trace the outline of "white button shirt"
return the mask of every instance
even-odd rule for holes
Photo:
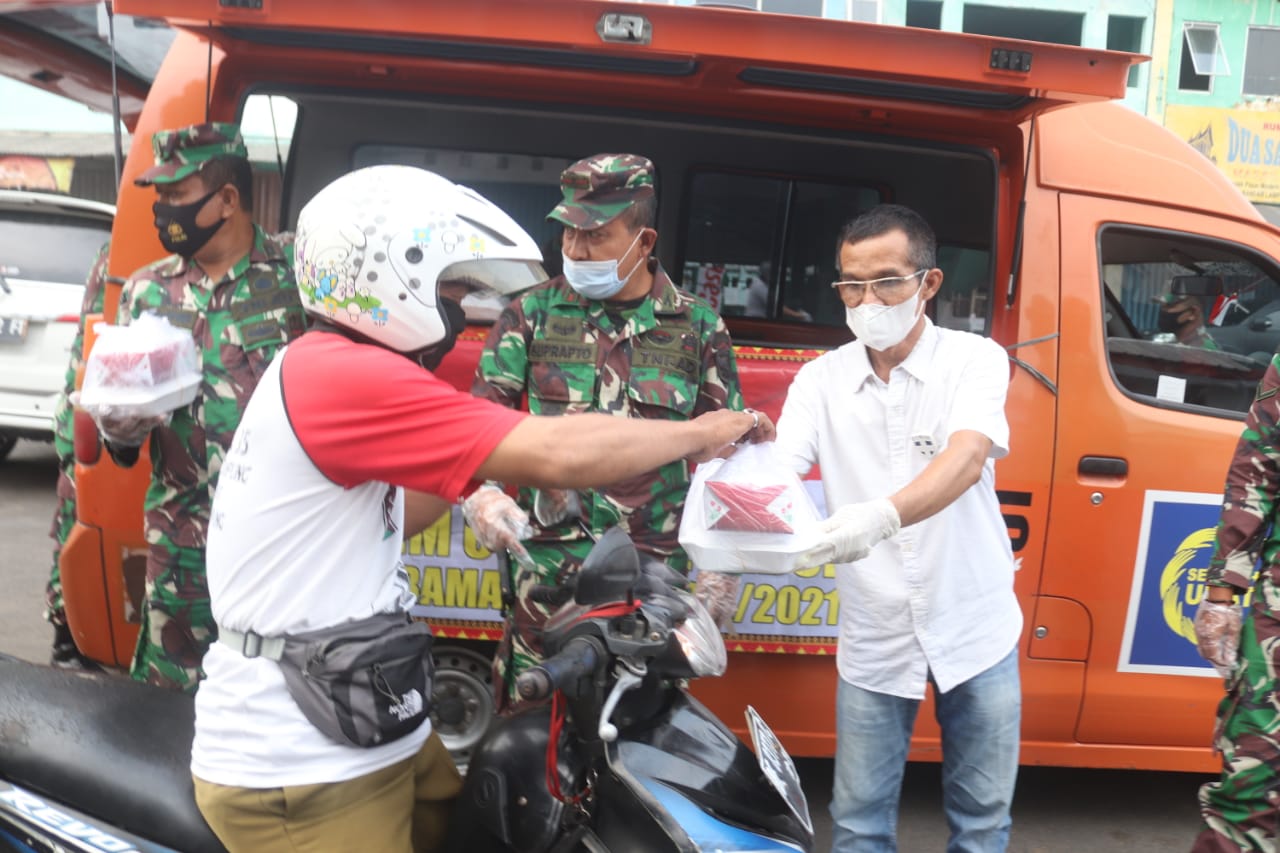
[[[892,370],[887,384],[876,377],[864,345],[854,341],[807,364],[795,375],[777,425],[777,448],[801,476],[819,464],[828,513],[843,505],[889,496],[916,478],[956,431],[974,430],[992,439],[992,449],[978,481],[945,509],[878,544],[865,560],[836,566],[840,605],[838,667],[841,678],[864,689],[909,698],[922,698],[930,672],[939,690],[948,691],[1002,660],[1016,646],[1023,619],[1013,588],[1014,564],[1007,530],[994,489],[994,461],[1008,453],[1008,425],[1003,411],[1010,373],[1006,354],[995,342],[977,335],[938,328],[925,318],[926,328],[907,359]]]

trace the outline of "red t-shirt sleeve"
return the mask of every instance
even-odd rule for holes
[[[470,486],[478,466],[525,415],[459,391],[399,354],[376,346],[355,343],[335,334],[313,333],[297,340],[286,350],[281,377],[285,407],[297,439],[314,464],[327,478],[347,487],[374,480],[434,494],[456,502]]]

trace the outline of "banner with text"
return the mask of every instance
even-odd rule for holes
[[[1165,126],[1190,144],[1218,166],[1249,200],[1256,203],[1280,204],[1280,115],[1273,111],[1266,112],[1247,110],[1176,106],[1170,105],[1165,112]]]

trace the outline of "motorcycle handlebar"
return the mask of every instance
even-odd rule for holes
[[[536,701],[547,698],[553,691],[593,671],[601,658],[603,651],[598,641],[590,637],[580,636],[571,639],[561,651],[516,678],[516,689],[522,699]]]

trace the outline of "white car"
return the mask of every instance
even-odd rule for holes
[[[0,460],[7,456],[20,437],[47,441],[53,438],[55,404],[62,392],[81,309],[85,280],[101,246],[109,239],[115,211],[112,205],[49,193],[0,189]]]

